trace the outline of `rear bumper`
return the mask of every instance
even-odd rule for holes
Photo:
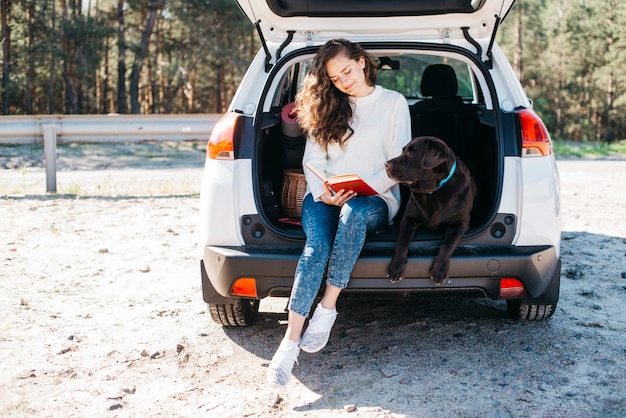
[[[391,259],[393,248],[365,248],[356,264],[346,291],[407,294],[425,292],[465,292],[475,296],[486,296],[493,299],[499,299],[500,279],[504,277],[517,278],[524,284],[530,299],[540,297],[546,293],[551,283],[560,277],[560,261],[553,246],[499,247],[476,247],[466,246],[457,248],[451,260],[449,280],[440,286],[435,286],[431,280],[428,272],[439,247],[411,249],[404,279],[398,283],[392,284],[386,277],[387,266]],[[288,296],[292,286],[294,272],[302,247],[273,248],[252,246],[230,247],[206,246],[201,265],[203,296],[206,303],[225,303],[229,297],[232,285],[239,278],[255,278],[258,299],[269,296]]]

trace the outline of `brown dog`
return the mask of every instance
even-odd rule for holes
[[[430,270],[431,278],[436,285],[440,285],[448,278],[450,258],[463,235],[469,228],[470,215],[476,191],[476,185],[467,167],[440,138],[429,136],[415,138],[405,146],[401,155],[386,162],[386,169],[389,177],[410,188],[410,197],[401,221],[394,255],[387,269],[389,279],[394,282],[402,280],[406,263],[409,245],[417,229],[422,226],[432,230],[444,230],[446,235]]]

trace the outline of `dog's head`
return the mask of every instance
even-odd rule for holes
[[[453,151],[439,138],[431,136],[423,136],[415,138],[408,144],[403,149],[402,153],[397,157],[386,162],[385,164],[387,173],[389,177],[400,183],[405,184],[410,187],[412,191],[420,193],[427,193],[431,192],[437,188],[441,180],[446,177],[449,173],[455,158]]]

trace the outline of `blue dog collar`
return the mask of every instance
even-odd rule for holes
[[[432,193],[438,190],[446,183],[451,179],[456,170],[457,165],[456,160],[455,161],[451,169],[449,174],[446,178],[442,180],[436,189],[431,192],[427,193],[429,194],[433,194]]]

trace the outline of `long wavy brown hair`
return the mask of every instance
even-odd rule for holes
[[[341,54],[348,58],[358,61],[362,56],[365,61],[365,82],[372,87],[375,83],[377,67],[374,61],[361,46],[345,39],[335,39],[329,41],[320,48],[313,61],[312,66],[305,78],[303,88],[296,97],[297,121],[306,134],[311,136],[326,149],[330,143],[337,142],[342,146],[351,137],[354,132],[350,125],[353,115],[353,111],[350,101],[350,97],[336,88],[326,73],[326,65],[329,60]]]

